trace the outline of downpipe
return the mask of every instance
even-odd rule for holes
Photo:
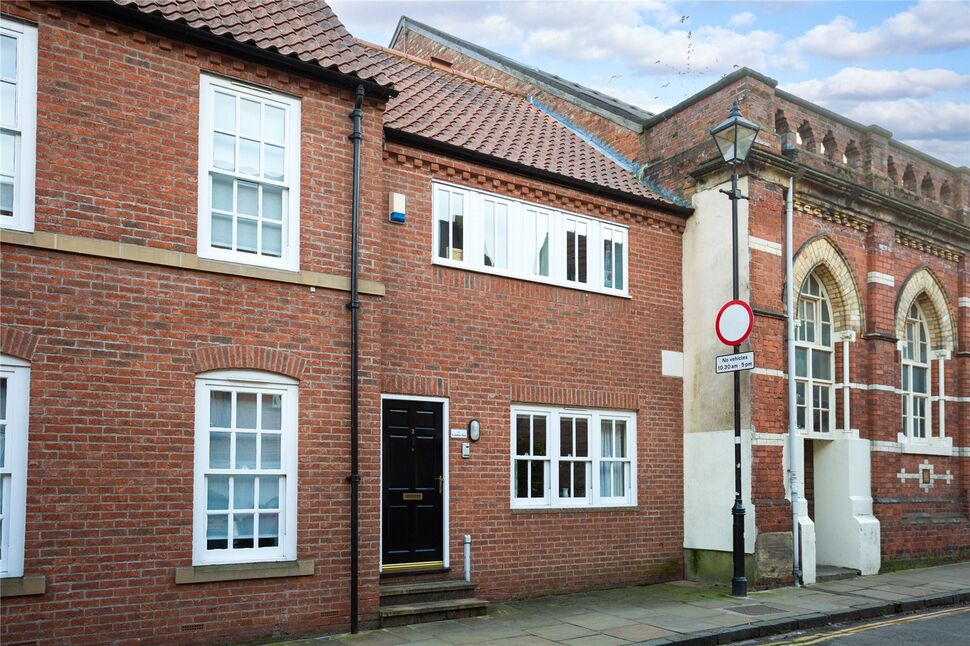
[[[790,178],[786,204],[785,229],[786,259],[786,287],[787,333],[786,346],[787,356],[788,418],[789,470],[792,516],[793,555],[792,553],[794,585],[799,588],[802,575],[800,560],[800,542],[798,518],[799,485],[797,468],[798,462],[798,441],[796,425],[795,351],[795,324],[793,258],[793,204],[794,178]]]
[[[359,487],[360,483],[359,464],[359,445],[358,382],[359,378],[358,343],[358,312],[360,305],[358,295],[358,267],[360,180],[360,159],[362,106],[365,94],[364,85],[359,85],[356,90],[356,99],[353,110],[349,116],[353,121],[353,131],[349,136],[353,143],[352,227],[351,244],[351,298],[347,306],[351,314],[350,401],[351,431],[350,439],[351,447],[351,465],[350,474],[347,478],[351,488],[350,515],[350,624],[351,633],[357,633],[359,629],[358,615],[359,541]]]

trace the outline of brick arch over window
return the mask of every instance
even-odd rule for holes
[[[295,354],[266,347],[233,345],[221,345],[201,348],[191,353],[192,369],[196,374],[221,369],[240,369],[259,370],[281,374],[301,381],[306,369],[306,359]]]
[[[863,328],[862,300],[852,271],[842,254],[829,238],[822,236],[809,239],[797,253],[793,263],[794,288],[797,292],[811,272],[822,282],[831,302],[834,327],[836,331],[853,330],[860,333]]]
[[[907,313],[915,301],[919,304],[925,316],[932,349],[954,349],[954,332],[949,301],[945,292],[933,272],[926,266],[914,271],[904,283],[897,301],[895,327],[897,338],[905,338],[905,328]]]
[[[0,336],[0,353],[15,357],[27,361],[32,361],[33,355],[36,349],[39,338],[25,331],[8,326],[4,327]]]

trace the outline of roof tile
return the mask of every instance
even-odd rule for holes
[[[113,0],[117,4],[220,35],[224,35],[242,43],[252,43],[257,47],[315,63],[327,68],[390,88],[390,82],[368,52],[353,38],[328,5],[322,0]]]
[[[400,94],[388,103],[384,119],[385,127],[578,180],[600,185],[630,195],[674,206],[680,205],[654,191],[560,123],[531,104],[526,98],[449,71],[431,68],[430,64],[375,46],[364,43],[376,65],[394,84]]]

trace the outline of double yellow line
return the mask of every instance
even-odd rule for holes
[[[855,634],[883,627],[903,624],[962,613],[970,612],[970,607],[962,606],[923,614],[904,617],[850,627],[842,630],[812,634],[792,640],[775,642],[765,645],[767,646],[798,645],[803,646],[815,644],[836,638]]]

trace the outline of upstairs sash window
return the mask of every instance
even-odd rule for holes
[[[216,77],[202,76],[200,143],[200,228],[199,255],[207,257],[292,270],[299,268],[299,184],[300,102],[292,97]]]
[[[827,294],[815,275],[811,274],[803,283],[797,306],[798,322],[795,347],[796,369],[795,381],[796,389],[796,426],[804,432],[831,432],[834,410],[834,349],[833,344],[831,306]]]
[[[905,327],[906,337],[902,346],[902,417],[903,433],[911,439],[925,439],[931,436],[930,378],[929,339],[925,318],[919,306],[914,303],[909,309]]]
[[[34,230],[36,102],[37,32],[35,27],[4,18],[0,20],[0,227],[30,232]]]

